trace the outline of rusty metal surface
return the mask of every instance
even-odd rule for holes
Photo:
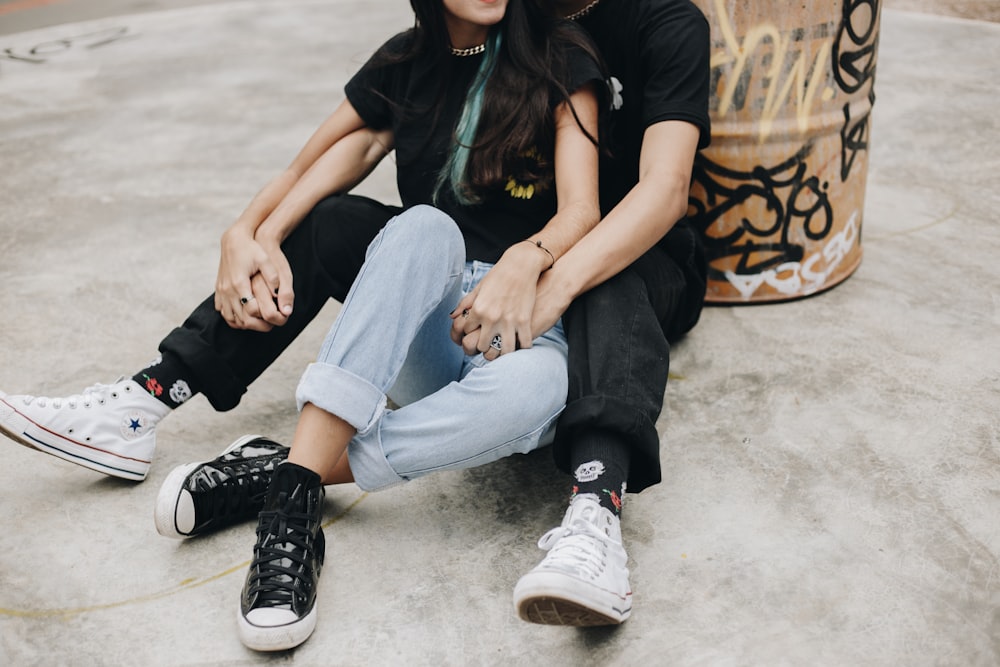
[[[712,145],[700,154],[695,166],[691,214],[706,240],[710,269],[707,300],[714,303],[750,303],[788,300],[821,292],[845,280],[861,262],[861,234],[879,28],[880,0],[840,0],[830,3],[798,3],[788,6],[737,0],[696,0],[712,25]]]

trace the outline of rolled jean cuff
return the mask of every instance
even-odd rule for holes
[[[362,435],[355,436],[349,444],[347,452],[350,468],[355,484],[364,491],[370,492],[382,490],[410,481],[401,476],[389,465],[381,444],[379,429],[376,428]]]
[[[311,363],[303,374],[296,391],[297,406],[300,411],[306,403],[310,403],[344,420],[362,434],[366,433],[375,426],[385,409],[386,397],[383,392],[366,380],[337,366],[321,363]]]

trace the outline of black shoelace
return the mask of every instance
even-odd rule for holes
[[[313,567],[318,570],[321,563],[316,554],[321,533],[314,535],[309,526],[311,516],[307,512],[293,511],[292,507],[299,504],[298,499],[290,499],[283,510],[262,511],[257,530],[258,540],[247,586],[248,593],[254,608],[287,606],[296,611],[309,600],[314,583]]]
[[[205,477],[200,477],[194,480],[196,489],[192,496],[195,504],[196,516],[202,519],[199,523],[206,523],[208,517],[216,527],[254,515],[263,506],[264,500],[274,466],[285,457],[275,456],[266,459],[249,462],[238,462],[205,472]]]

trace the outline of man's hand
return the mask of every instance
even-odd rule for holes
[[[535,301],[531,319],[532,331],[543,333],[555,325],[569,306],[574,297],[570,288],[563,279],[556,266],[552,271],[542,274],[537,285]]]

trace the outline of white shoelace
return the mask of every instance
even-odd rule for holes
[[[95,402],[99,405],[103,405],[112,389],[114,384],[104,384],[98,383],[84,389],[81,393],[65,397],[53,397],[25,395],[22,400],[26,406],[36,402],[39,407],[45,408],[50,401],[53,408],[60,409],[64,401],[69,408],[74,409],[81,405],[87,409]]]
[[[541,537],[538,543],[538,547],[549,552],[543,561],[546,566],[575,572],[593,579],[599,577],[606,567],[608,545],[622,546],[588,522],[578,522],[572,525],[553,528]]]

